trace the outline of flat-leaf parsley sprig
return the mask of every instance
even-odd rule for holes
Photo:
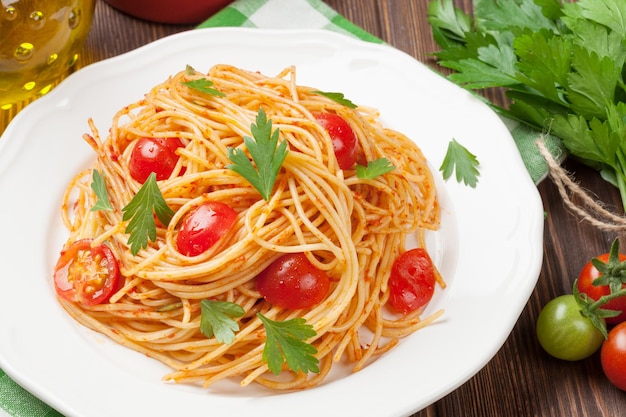
[[[311,93],[323,96],[332,100],[339,104],[340,104],[348,108],[353,109],[359,107],[350,100],[346,98],[344,94],[339,92],[328,92],[317,90],[311,91],[311,92]]]
[[[233,163],[226,167],[238,173],[257,189],[265,200],[269,200],[270,195],[283,162],[288,152],[286,140],[279,142],[279,129],[272,130],[272,120],[268,119],[264,110],[259,108],[256,118],[256,123],[251,123],[251,132],[254,138],[244,136],[243,140],[252,158],[254,166],[242,148],[228,147],[228,157]]]
[[[306,341],[310,338],[316,336],[316,332],[311,325],[306,323],[305,318],[296,318],[283,321],[275,321],[265,316],[261,313],[256,314],[263,325],[266,333],[266,339],[262,355],[262,360],[267,363],[269,370],[276,375],[280,374],[285,363],[289,369],[295,372],[310,372],[319,373],[319,361],[315,355],[318,349]],[[239,325],[235,319],[244,316],[245,311],[240,305],[231,302],[205,299],[200,302],[201,312],[200,330],[208,338],[214,337],[220,343],[229,344],[233,342],[235,335],[240,329]]]
[[[92,180],[91,187],[95,194],[97,198],[97,200],[90,210],[91,211],[99,211],[97,210],[109,211],[113,210],[108,193],[106,187],[105,181],[103,176],[98,170],[94,169],[92,172]]]
[[[127,226],[125,232],[130,234],[128,241],[132,254],[135,255],[142,249],[146,248],[149,240],[153,242],[156,241],[156,226],[154,218],[155,213],[160,222],[168,226],[174,212],[167,204],[158,186],[156,179],[156,174],[152,172],[137,193],[127,205],[122,209],[123,213],[122,221],[129,221]]]
[[[221,97],[226,95],[213,87],[214,83],[206,78],[199,78],[193,80],[187,81],[183,81],[182,84],[190,88],[205,94]],[[186,71],[186,75],[194,75],[198,72],[187,64]]]
[[[203,299],[200,304],[201,308],[201,315],[200,330],[208,338],[215,336],[216,340],[221,343],[230,344],[233,340],[236,332],[239,331],[239,324],[233,319],[241,317],[245,314],[245,310],[240,305],[231,302]]]
[[[449,143],[444,159],[439,169],[442,173],[444,180],[448,180],[451,176],[453,172],[456,172],[456,180],[460,183],[462,182],[470,187],[475,188],[478,182],[478,178],[480,174],[478,169],[479,163],[477,157],[453,138]]]
[[[357,178],[362,179],[373,179],[379,176],[392,171],[396,168],[388,159],[384,158],[379,158],[368,162],[367,166],[359,165],[356,166],[356,170]]]
[[[305,341],[317,334],[312,326],[306,323],[305,319],[301,318],[295,318],[284,321],[276,321],[272,320],[260,313],[257,313],[257,317],[262,321],[266,331],[266,341],[262,355],[262,359],[266,362],[271,372],[277,375],[281,372],[284,362],[294,372],[309,372],[319,373],[319,360],[314,356],[318,350],[312,345]]]

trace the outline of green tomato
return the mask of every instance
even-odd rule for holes
[[[604,341],[604,335],[593,325],[591,321],[580,313],[580,308],[573,295],[569,294],[557,297],[546,304],[538,316],[536,329],[539,342],[546,352],[557,358],[570,361],[577,361],[588,357],[598,350]]]

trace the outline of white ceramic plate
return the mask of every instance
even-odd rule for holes
[[[86,67],[74,74],[48,95],[26,108],[11,124],[0,141],[0,218],[2,222],[0,245],[0,367],[16,381],[67,416],[94,417],[120,415],[170,416],[208,414],[214,415],[331,416],[407,416],[446,395],[479,371],[505,342],[537,281],[542,259],[543,212],[540,198],[524,167],[507,129],[496,115],[482,103],[404,53],[387,46],[371,44],[326,31],[277,31],[229,28],[196,30],[166,38],[124,55]],[[149,88],[189,64],[200,71],[218,63],[229,63],[272,76],[288,65],[297,65],[298,83],[329,91],[341,91],[354,102],[379,107],[384,124],[410,135],[422,149],[436,175],[443,213],[442,229],[429,237],[431,253],[448,283],[448,289],[437,292],[428,309],[446,309],[443,319],[403,340],[398,347],[357,374],[335,374],[322,386],[301,392],[271,392],[256,386],[241,388],[234,382],[224,382],[208,390],[194,386],[167,384],[159,379],[168,371],[162,364],[124,348],[76,324],[57,304],[51,280],[53,266],[66,235],[59,216],[62,192],[73,175],[95,159],[81,137],[88,130],[87,119],[92,116],[104,135],[116,110],[142,97]],[[453,137],[479,157],[481,177],[475,190],[452,181],[444,183],[437,170]]]

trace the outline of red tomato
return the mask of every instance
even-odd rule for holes
[[[318,122],[328,133],[331,138],[336,158],[341,169],[347,170],[352,168],[356,162],[357,156],[357,141],[355,133],[349,124],[340,116],[334,113],[322,112],[320,113],[315,113],[314,116]]]
[[[577,286],[580,293],[585,293],[594,300],[596,300],[605,295],[610,295],[610,289],[607,285],[601,286],[594,286],[592,282],[602,274],[595,268],[591,262],[588,262],[583,268],[578,279]],[[604,308],[622,312],[619,316],[606,318],[607,324],[615,324],[626,321],[626,296],[614,298],[602,306]],[[601,261],[606,263],[609,258],[609,254],[605,253],[597,257]],[[626,260],[626,255],[619,254],[620,261]],[[622,284],[622,288],[626,288],[626,284]]]
[[[138,139],[132,151],[129,163],[130,173],[133,178],[143,184],[151,173],[155,172],[157,180],[168,179],[179,159],[176,149],[183,146],[181,140],[175,136],[171,138],[142,138]]]
[[[310,308],[320,303],[326,296],[330,287],[330,281],[328,275],[314,266],[303,253],[285,254],[273,262],[256,277],[256,288],[269,303],[287,309],[295,309]]]
[[[601,349],[601,363],[603,370],[609,381],[621,390],[626,391],[626,322],[622,322],[616,326],[609,332],[608,337],[604,342]]]
[[[434,288],[436,280],[432,262],[426,250],[422,248],[416,248],[407,251],[400,255],[394,262],[389,280],[390,297],[389,302],[393,308],[403,314],[414,311],[426,305],[431,299],[434,293]]]
[[[233,225],[237,216],[237,212],[228,205],[224,203],[215,201],[210,201],[202,204],[188,213],[183,220],[177,236],[177,245],[179,252],[187,256],[196,256],[206,251],[218,241]]]
[[[54,276],[55,289],[58,295],[69,301],[90,305],[96,305],[106,302],[121,286],[122,282],[118,263],[112,251],[107,245],[104,244],[91,248],[92,239],[83,239],[73,243],[66,249],[62,251],[56,265]]]

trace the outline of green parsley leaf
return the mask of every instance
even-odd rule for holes
[[[142,249],[147,247],[149,241],[156,241],[156,226],[154,218],[154,213],[164,225],[168,225],[174,212],[167,204],[161,193],[156,180],[156,174],[152,172],[132,200],[122,209],[123,213],[123,221],[130,220],[126,228],[125,232],[130,234],[128,241],[131,249],[131,253],[135,255]]]
[[[239,329],[239,325],[232,317],[240,317],[244,315],[245,311],[240,305],[230,302],[203,299],[200,304],[201,308],[201,315],[200,330],[206,337],[210,338],[214,336],[218,342],[227,344],[231,343],[234,338],[235,334]]]
[[[190,88],[194,89],[203,93],[215,96],[222,97],[226,95],[215,88],[211,88],[214,84],[213,82],[205,78],[200,78],[202,79],[198,79],[187,81],[181,83],[185,85]]]
[[[256,314],[262,322],[266,331],[266,340],[262,356],[262,358],[268,365],[271,372],[277,375],[281,372],[283,364],[286,362],[288,367],[295,372],[309,372],[319,373],[319,360],[314,356],[318,350],[312,345],[305,342],[307,339],[316,335],[316,333],[311,325],[306,324],[305,318],[296,318],[284,321],[274,321],[266,317],[260,313]]]
[[[311,93],[316,94],[329,98],[339,104],[352,109],[357,108],[357,105],[350,100],[345,98],[344,94],[339,92],[327,92],[316,90]]]
[[[228,148],[228,157],[233,163],[226,166],[241,175],[253,186],[259,191],[264,199],[268,200],[282,164],[288,152],[287,147],[287,142],[283,140],[280,144],[278,144],[279,134],[279,129],[272,131],[272,121],[266,117],[264,110],[260,108],[256,117],[256,123],[251,123],[251,129],[254,139],[244,135],[243,140],[256,166],[256,168],[248,158],[242,149]]]
[[[437,29],[437,32],[433,31],[435,38],[442,42],[447,42],[447,38],[451,38],[455,41],[463,41],[465,37],[465,33],[470,31],[470,18],[462,10],[454,6],[453,0],[445,0],[441,1],[434,1],[429,4],[428,11],[428,15],[431,16],[433,29]],[[446,37],[439,33],[442,31],[446,32]]]
[[[626,3],[621,0],[579,0],[577,5],[580,9],[580,15],[585,18],[598,24],[606,26],[619,35],[622,39],[626,38]]]
[[[507,31],[518,34],[527,30],[533,32],[545,29],[556,31],[557,27],[555,23],[544,15],[542,7],[536,4],[534,0],[488,1],[483,1],[477,0],[475,6],[475,16],[477,16],[477,22],[483,30],[504,32]]]
[[[473,188],[477,185],[479,173],[478,167],[479,163],[476,157],[454,139],[452,139],[449,143],[445,157],[439,170],[442,172],[443,177],[445,180],[449,179],[453,172],[456,170],[456,179],[459,183],[463,182]]]
[[[394,171],[395,167],[391,162],[385,158],[380,158],[373,161],[368,162],[367,166],[357,165],[356,168],[357,177],[360,179],[373,179],[388,172]]]
[[[102,210],[109,211],[114,210],[110,202],[104,179],[100,172],[94,169],[92,172],[92,180],[91,187],[97,197],[97,201],[91,209],[91,211],[95,211]]]

